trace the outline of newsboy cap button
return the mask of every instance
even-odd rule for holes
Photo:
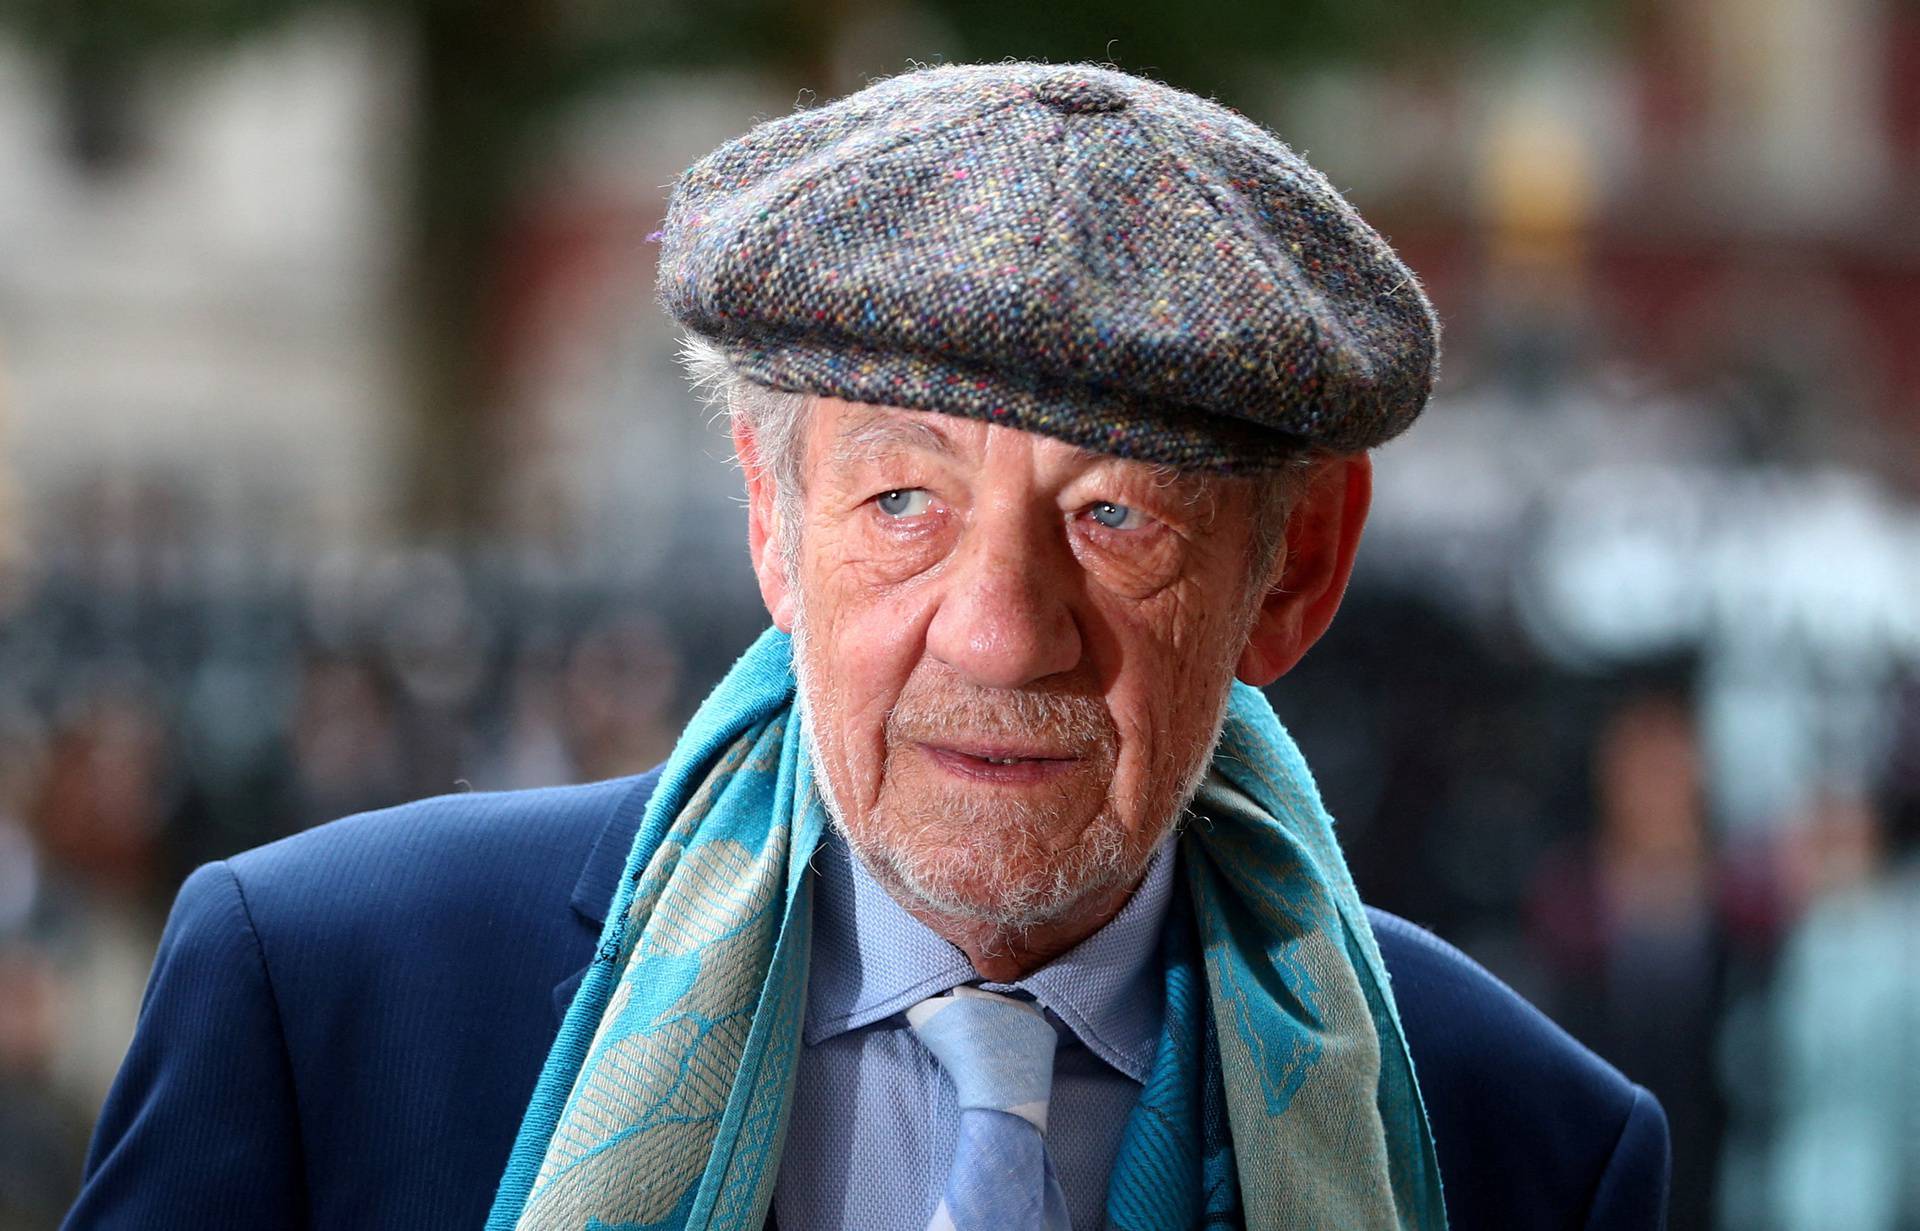
[[[1065,72],[1037,81],[1034,86],[1034,95],[1037,100],[1064,113],[1088,113],[1113,112],[1125,109],[1130,101],[1127,95],[1108,83],[1092,80],[1081,74]]]

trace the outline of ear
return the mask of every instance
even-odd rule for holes
[[[1344,596],[1370,504],[1372,471],[1370,457],[1363,453],[1327,459],[1316,469],[1288,519],[1283,546],[1236,669],[1238,679],[1262,688],[1292,669],[1328,628]]]
[[[764,602],[776,627],[790,634],[793,630],[795,601],[788,585],[786,564],[778,547],[776,484],[760,455],[755,439],[740,418],[734,417],[732,433],[737,455],[745,475],[748,501],[749,548],[752,564]]]

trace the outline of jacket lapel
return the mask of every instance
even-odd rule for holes
[[[660,766],[636,778],[630,791],[620,799],[596,840],[571,895],[570,907],[583,928],[597,940],[649,801],[660,779]],[[563,1018],[592,961],[588,962],[556,984],[552,992],[556,1024]]]

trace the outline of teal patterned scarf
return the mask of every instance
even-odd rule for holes
[[[489,1231],[761,1231],[771,1203],[799,1050],[810,946],[812,880],[806,866],[826,823],[798,732],[789,638],[771,630],[754,644],[702,706],[669,759],[632,849],[596,955],[563,1023],[530,1102],[488,1220]],[[1154,1065],[1126,1129],[1108,1189],[1108,1225],[1135,1231],[1188,1227],[1443,1229],[1444,1216],[1434,1150],[1382,962],[1326,813],[1299,752],[1257,690],[1235,684],[1210,778],[1180,840],[1184,880],[1165,938],[1166,1014]]]

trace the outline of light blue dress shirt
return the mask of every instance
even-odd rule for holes
[[[979,977],[964,954],[902,908],[872,878],[831,831],[816,856],[814,940],[802,1051],[786,1141],[773,1206],[780,1231],[914,1231],[927,1225],[947,1177],[958,1114],[952,1084],[906,1023],[905,1008]],[[1105,1193],[1124,1128],[1153,1059],[1160,1031],[1163,990],[1158,944],[1172,888],[1172,843],[1165,843],[1154,856],[1141,886],[1114,919],[1062,956],[1014,984],[980,983],[988,989],[1029,996],[1044,1008],[1061,1037],[1049,1110],[1048,1144],[1076,1229],[1105,1225]]]

